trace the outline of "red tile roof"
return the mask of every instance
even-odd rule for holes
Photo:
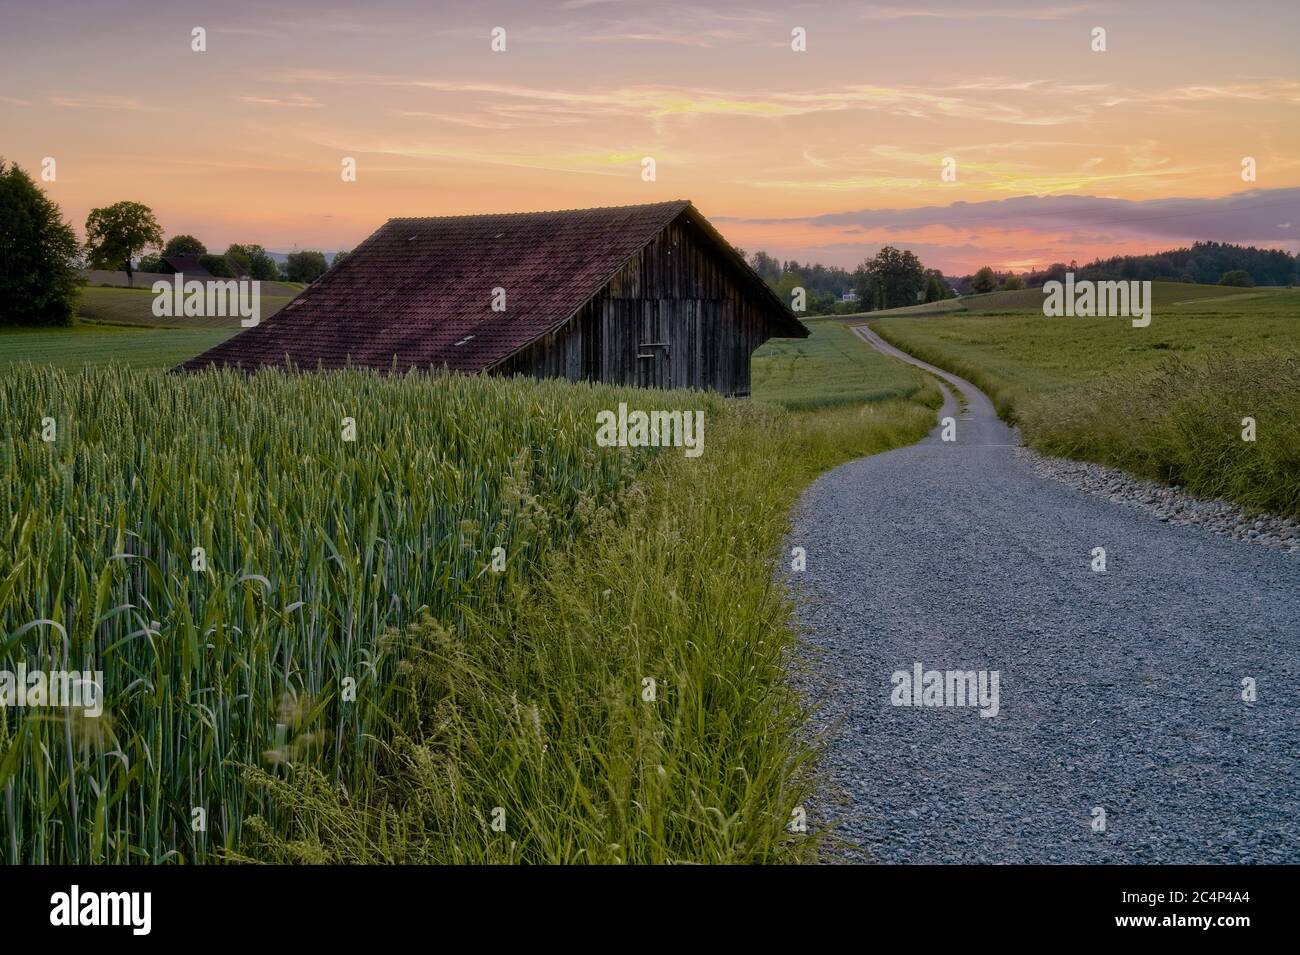
[[[552,212],[392,219],[276,315],[183,364],[182,369],[195,370],[212,365],[281,365],[288,359],[300,368],[363,366],[388,370],[396,359],[398,370],[445,366],[455,371],[483,371],[558,327],[607,284],[619,268],[676,218],[686,212],[718,243],[769,307],[778,332],[803,338],[808,332],[687,200],[652,204]],[[505,312],[492,311],[493,288],[506,289]]]

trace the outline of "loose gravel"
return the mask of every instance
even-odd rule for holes
[[[1213,533],[1256,544],[1283,549],[1290,553],[1300,553],[1300,521],[1271,514],[1252,513],[1226,500],[1193,496],[1180,487],[1172,487],[1134,477],[1121,470],[1092,463],[1044,456],[1023,447],[1015,451],[1037,475],[1056,480],[1075,488],[1120,504],[1139,508],[1170,524],[1198,526]]]
[[[788,544],[806,548],[807,570],[790,576],[806,641],[796,678],[818,708],[814,727],[825,743],[825,787],[808,808],[812,824],[830,831],[827,861],[1108,863],[1300,862],[1300,559],[1279,547],[1255,547],[1205,530],[1210,521],[1179,523],[1176,502],[1138,507],[1109,500],[1123,491],[1093,474],[1098,493],[1082,493],[1060,480],[1068,471],[1045,462],[1035,469],[984,395],[964,380],[930,369],[969,398],[965,414],[950,395],[941,415],[956,417],[956,442],[942,442],[938,430],[916,445],[848,463],[815,481],[801,502]],[[984,719],[974,707],[892,706],[893,673],[923,669],[999,672],[998,715]],[[1096,547],[1106,550],[1106,571],[1093,570]],[[863,336],[887,354],[902,354],[868,333]]]

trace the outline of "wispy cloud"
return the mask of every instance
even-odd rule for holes
[[[69,108],[99,110],[114,110],[138,112],[153,112],[164,111],[163,107],[145,103],[133,97],[109,94],[83,93],[50,95],[47,100],[53,105],[63,108]]]
[[[1070,125],[1117,105],[1174,106],[1230,99],[1289,105],[1300,103],[1300,81],[1265,78],[1235,84],[1184,86],[1144,92],[1121,89],[1105,83],[1064,83],[1042,79],[1010,80],[987,78],[961,83],[937,83],[929,85],[862,85],[782,91],[641,85],[580,90],[568,88],[320,70],[293,70],[271,75],[271,80],[297,84],[336,84],[354,87],[373,86],[480,98],[475,111],[508,111],[517,117],[543,103],[549,116],[619,116],[654,119],[716,115],[777,119],[823,113],[856,111],[881,112],[918,120],[964,120],[1033,127]],[[446,109],[431,112],[458,114],[463,110]]]
[[[258,105],[263,105],[277,107],[302,108],[309,108],[314,109],[324,107],[322,103],[314,97],[303,94],[291,94],[277,97],[269,96],[246,95],[237,97],[238,101]]]
[[[1075,4],[1062,6],[989,7],[967,6],[961,8],[877,5],[869,7],[861,13],[863,18],[878,20],[898,20],[920,18],[960,20],[984,19],[1055,20],[1071,17],[1106,8],[1109,4]]]
[[[602,148],[591,146],[571,146],[567,149],[543,150],[522,142],[516,151],[493,150],[450,143],[443,140],[427,141],[414,138],[380,137],[351,137],[344,139],[322,129],[314,134],[304,133],[314,144],[334,152],[365,156],[388,156],[428,163],[448,163],[456,165],[513,167],[584,175],[607,176],[638,180],[641,170],[639,164],[644,152]],[[662,155],[656,158],[664,160],[670,157]],[[419,165],[403,168],[420,169]]]
[[[957,92],[936,92],[923,87],[853,86],[790,92],[768,92],[663,86],[635,86],[590,90],[532,87],[519,85],[313,70],[293,70],[271,77],[284,82],[373,86],[481,96],[490,99],[541,102],[556,110],[565,110],[589,117],[596,114],[658,119],[675,116],[721,115],[778,118],[848,110],[884,111],[919,119],[961,118],[1021,125],[1060,125],[1087,114],[1089,107],[1085,102],[1062,108],[1061,98],[1051,86],[1043,89],[1044,108],[1039,109]]]
[[[1300,187],[1268,190],[1249,190],[1214,198],[1180,198],[1133,200],[1081,195],[1027,196],[977,202],[963,202],[906,209],[864,209],[800,218],[719,220],[769,224],[802,223],[817,227],[835,228],[852,227],[898,233],[939,226],[956,232],[979,228],[1028,229],[1039,231],[1090,230],[1176,238],[1212,238],[1228,241],[1259,241],[1277,237],[1279,213],[1300,208]]]

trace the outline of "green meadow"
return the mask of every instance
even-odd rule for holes
[[[1207,495],[1226,497],[1251,507],[1287,514],[1300,514],[1300,290],[1232,288],[1155,282],[1151,325],[1137,329],[1125,318],[1046,318],[1041,313],[1042,291],[1030,290],[962,298],[961,308],[924,316],[909,309],[863,316],[886,339],[922,359],[967,378],[991,395],[1004,417],[1020,425],[1028,445],[1046,453],[1096,461]],[[1256,440],[1242,441],[1244,418],[1255,419]]]
[[[82,287],[78,301],[78,317],[84,321],[119,325],[168,327],[194,329],[224,329],[231,332],[240,330],[239,319],[224,316],[200,317],[190,316],[158,317],[153,314],[154,295],[148,288]],[[261,295],[261,319],[272,316],[292,300],[292,295]]]
[[[0,329],[0,366],[29,362],[39,366],[72,369],[118,363],[137,368],[169,368],[217,344],[233,334],[232,330],[130,327],[79,322],[71,327],[33,330],[23,329]]]
[[[908,366],[882,355],[852,332],[850,328],[831,318],[810,318],[803,321],[811,333],[809,338],[771,340],[757,350],[752,360],[752,393],[756,400],[769,401],[790,409],[806,409],[910,397],[924,386],[923,376]]]

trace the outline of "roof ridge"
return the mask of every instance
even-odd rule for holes
[[[693,205],[690,199],[675,199],[657,202],[580,208],[559,209],[518,212],[490,212],[432,216],[389,217],[386,222],[405,222],[461,219],[515,217],[587,213],[617,210],[644,210],[659,207],[677,206],[684,208]]]

